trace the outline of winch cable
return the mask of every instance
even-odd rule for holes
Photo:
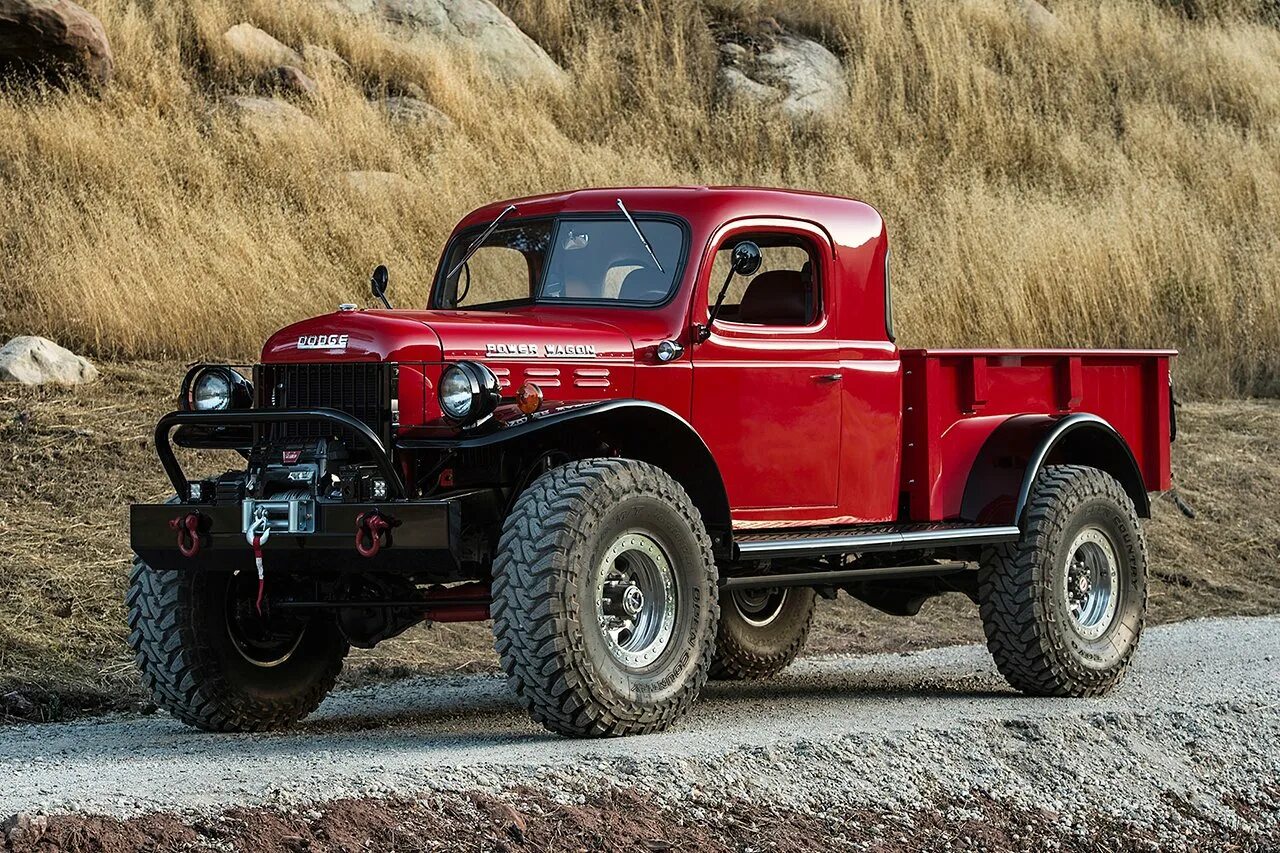
[[[269,538],[271,532],[265,511],[260,509],[256,514],[246,533],[246,539],[253,549],[257,574],[258,586],[255,607],[258,616],[262,617],[262,606],[265,590],[265,578],[262,547]]]

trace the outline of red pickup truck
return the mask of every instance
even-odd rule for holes
[[[159,420],[156,450],[177,494],[170,502],[131,507],[131,544],[138,557],[127,593],[132,644],[143,679],[158,703],[189,724],[212,730],[252,730],[290,724],[313,710],[332,686],[349,646],[370,647],[419,623],[492,619],[497,652],[515,694],[536,720],[565,735],[604,736],[660,730],[687,711],[708,678],[757,678],[780,672],[802,649],[818,599],[844,592],[889,614],[914,615],[927,598],[954,591],[977,602],[996,664],[1011,684],[1032,695],[1098,695],[1118,682],[1143,629],[1148,566],[1140,518],[1150,515],[1149,494],[1169,488],[1173,416],[1169,350],[902,350],[895,344],[885,223],[870,205],[840,197],[767,189],[687,187],[584,190],[487,205],[462,219],[446,245],[424,309],[392,309],[385,266],[371,280],[379,309],[352,306],[282,328],[265,343],[259,365],[197,365],[181,382],[180,409]],[[225,473],[187,477],[174,447],[239,451],[241,462]]]

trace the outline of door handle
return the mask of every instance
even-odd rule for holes
[[[816,375],[812,377],[815,381],[825,383],[834,382],[842,379],[842,373],[832,373],[830,374],[826,374]]]

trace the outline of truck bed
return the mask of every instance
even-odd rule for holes
[[[903,351],[903,405],[902,492],[907,495],[910,517],[918,522],[960,519],[966,476],[991,432],[1013,414],[1062,415],[1088,412],[1104,419],[1122,435],[1133,452],[1148,491],[1163,491],[1170,487],[1171,390],[1168,370],[1175,350],[1078,350],[915,349]]]

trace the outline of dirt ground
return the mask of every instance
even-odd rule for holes
[[[102,364],[102,381],[80,389],[29,389],[0,385],[0,719],[58,719],[86,710],[138,706],[142,700],[126,648],[122,598],[128,565],[127,507],[130,502],[163,499],[169,490],[152,448],[152,424],[173,405],[182,366],[171,363]],[[1179,409],[1180,433],[1174,448],[1174,476],[1178,494],[1196,517],[1190,518],[1167,497],[1156,502],[1147,530],[1152,559],[1151,619],[1158,623],[1210,615],[1257,615],[1280,610],[1280,400],[1187,403]],[[884,616],[848,598],[822,604],[807,654],[915,649],[982,639],[975,607],[961,597],[930,601],[917,619]],[[416,628],[370,652],[353,652],[344,679],[347,685],[426,672],[491,670],[497,667],[486,624]]]
[[[733,799],[694,812],[627,788],[585,793],[575,802],[564,802],[531,789],[518,788],[499,796],[487,794],[438,794],[418,800],[376,799],[341,800],[301,811],[264,808],[231,810],[206,819],[186,820],[172,814],[154,814],[126,820],[77,815],[54,816],[33,844],[23,840],[8,847],[14,851],[87,851],[113,853],[138,850],[245,851],[347,851],[373,849],[395,851],[557,851],[693,852],[862,850],[877,853],[958,848],[1015,851],[1056,850],[1071,853],[1147,851],[1161,847],[1139,833],[1119,827],[1084,834],[1072,827],[1070,816],[1006,804],[978,792],[963,800],[921,804],[914,811],[846,809],[812,813],[774,807]],[[1261,839],[1217,826],[1200,837],[1186,837],[1187,849],[1242,850],[1274,849],[1280,838]],[[1257,808],[1241,805],[1242,814]]]

